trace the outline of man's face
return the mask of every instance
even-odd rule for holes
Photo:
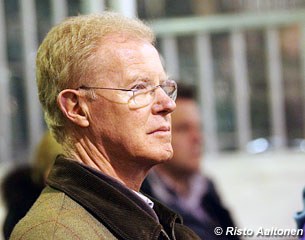
[[[161,88],[155,89],[155,96],[150,104],[140,108],[132,109],[125,100],[130,92],[102,90],[94,90],[98,98],[89,103],[91,136],[100,151],[104,153],[108,159],[113,164],[117,164],[121,167],[129,165],[150,167],[155,164],[160,162],[169,160],[173,154],[173,150],[171,144],[171,119],[170,114],[175,108],[175,102],[169,98]],[[149,43],[141,41],[117,41],[115,38],[111,40],[116,44],[110,45],[107,49],[103,49],[96,54],[103,56],[107,55],[110,60],[106,67],[101,72],[107,72],[107,74],[101,74],[100,79],[96,81],[94,85],[100,87],[132,89],[136,84],[148,83],[154,86],[161,84],[167,77],[160,61],[159,55],[155,48]]]
[[[167,166],[173,168],[177,171],[192,173],[197,172],[200,167],[200,162],[202,154],[202,138],[201,129],[200,112],[197,103],[193,100],[181,98],[177,98],[177,106],[175,111],[172,115],[172,143],[174,151],[174,155],[172,160],[166,163]]]

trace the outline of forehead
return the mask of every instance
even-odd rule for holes
[[[152,81],[157,80],[159,81],[167,78],[163,68],[158,51],[156,49],[152,44],[144,40],[123,39],[114,37],[108,44],[101,48],[100,56],[108,59],[107,63],[107,67],[110,72],[118,78],[120,78],[120,85],[128,84],[128,82],[132,82],[139,79],[144,78],[144,79],[148,78],[152,80]]]

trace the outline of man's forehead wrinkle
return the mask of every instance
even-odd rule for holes
[[[97,54],[98,56],[97,58],[99,62],[98,65],[99,65],[99,69],[98,73],[101,78],[96,80],[101,84],[106,84],[113,81],[115,79],[111,79],[115,76],[116,78],[120,75],[122,74],[122,64],[120,56],[115,49],[106,45],[107,46],[101,46]],[[111,76],[113,77],[108,77]]]
[[[127,78],[128,82],[122,83],[123,82],[118,83],[123,86],[124,85],[131,83],[139,78],[147,78],[147,74],[142,74],[143,70],[144,70],[141,64],[143,64],[143,60],[138,58],[137,52],[138,51],[132,48],[137,45],[133,42],[129,43],[125,43],[125,41],[123,44],[119,43],[120,44],[113,43],[111,49],[110,47],[109,51],[112,55],[111,56],[115,58],[115,60],[111,66],[114,72],[118,71],[118,67],[120,70],[121,74],[123,74],[128,77]]]
[[[167,74],[164,71],[160,72],[155,72],[154,70],[143,68],[142,64],[146,65],[142,58],[139,58],[139,45],[142,44],[146,45],[146,41],[125,39],[115,36],[106,40],[105,37],[103,40],[104,44],[101,44],[102,53],[102,57],[107,59],[108,58],[112,59],[111,63],[107,66],[107,70],[118,76],[118,74],[125,76],[125,81],[119,81],[117,87],[126,87],[130,84],[141,81],[150,82],[151,80],[152,84],[160,84],[167,80],[168,78]],[[104,48],[105,40],[109,44],[106,44]]]

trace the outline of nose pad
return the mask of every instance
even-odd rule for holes
[[[156,113],[163,112],[170,113],[174,111],[176,107],[176,105],[175,101],[168,96],[164,90],[160,87],[158,87],[155,91],[155,100],[153,106],[153,112]]]

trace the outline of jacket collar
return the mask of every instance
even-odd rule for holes
[[[81,205],[87,209],[95,217],[101,222],[116,236],[120,239],[140,240],[151,239],[157,239],[163,229],[169,234],[175,222],[181,222],[181,219],[174,213],[156,201],[154,207],[154,211],[148,206],[132,191],[116,180],[93,169],[83,165],[75,161],[59,156],[56,160],[47,180],[47,184],[54,188],[64,192]]]

